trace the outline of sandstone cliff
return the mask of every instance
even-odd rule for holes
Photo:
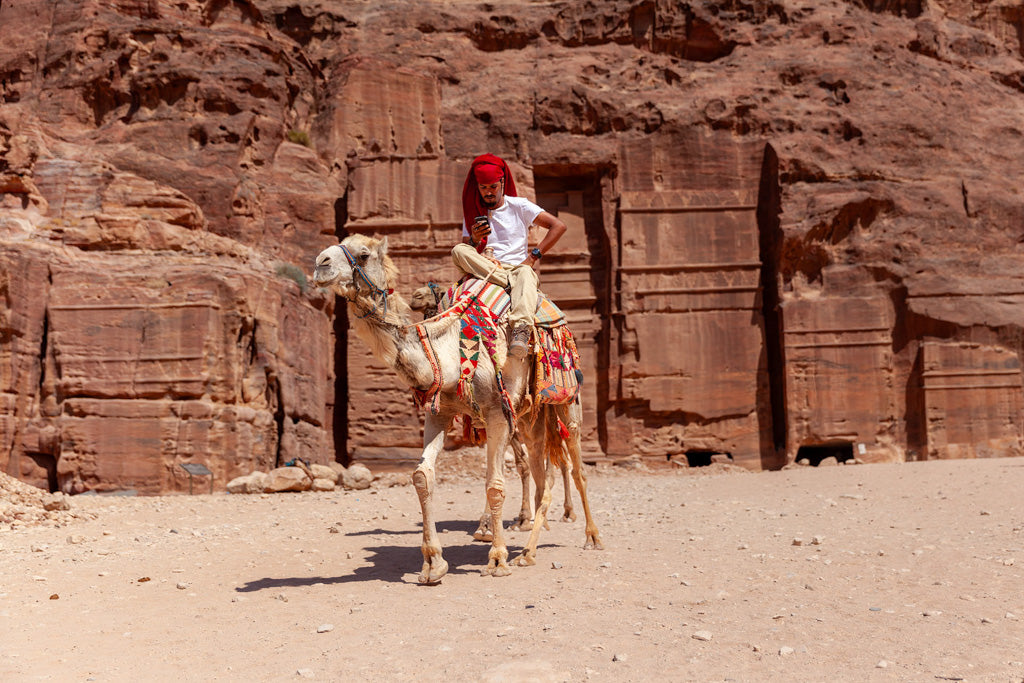
[[[876,460],[1021,454],[1024,198],[1019,183],[1024,155],[1024,4],[1018,0],[627,1],[589,2],[347,2],[218,0],[83,2],[7,0],[0,13],[0,469],[43,487],[71,492],[127,488],[156,492],[188,488],[180,462],[203,461],[220,481],[295,458],[400,463],[416,457],[419,422],[409,398],[356,341],[348,346],[344,308],[305,285],[315,253],[350,230],[389,235],[407,288],[454,276],[445,255],[458,236],[458,195],[468,159],[487,150],[514,161],[522,188],[573,228],[541,272],[545,289],[567,309],[587,364],[586,409],[590,457],[685,457],[696,464],[720,452],[753,469],[834,455]]]

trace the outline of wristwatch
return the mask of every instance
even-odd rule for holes
[[[543,253],[538,249],[540,248],[533,248],[530,252],[531,256],[533,256],[536,260],[540,260],[543,256]]]

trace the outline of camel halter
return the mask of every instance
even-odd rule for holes
[[[357,318],[365,318],[373,314],[377,314],[378,308],[383,308],[383,315],[377,315],[379,320],[386,323],[386,319],[388,307],[388,296],[393,293],[393,289],[384,290],[375,284],[366,274],[348,248],[343,244],[339,244],[352,270],[352,286],[358,294],[359,288],[357,278],[362,280],[369,289],[369,297],[374,304],[373,308]],[[354,299],[348,300],[355,304]]]
[[[433,282],[428,282],[427,285],[433,296],[435,301],[435,306],[439,305],[442,297],[443,290],[437,285]]]

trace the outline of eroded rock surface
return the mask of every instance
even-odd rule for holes
[[[1023,12],[1015,3],[842,1],[765,3],[632,1],[487,4],[439,2],[57,2],[30,0],[0,6],[4,40],[0,52],[0,470],[51,490],[186,490],[183,462],[204,462],[220,485],[251,470],[269,470],[297,457],[324,465],[338,458],[396,465],[416,459],[420,422],[407,393],[347,335],[340,306],[307,286],[305,276],[317,251],[351,230],[389,235],[406,295],[426,281],[455,278],[446,253],[459,236],[459,193],[469,159],[487,150],[509,158],[522,191],[565,220],[571,231],[544,264],[543,286],[570,315],[589,377],[584,386],[588,456],[700,462],[723,452],[748,468],[779,467],[798,458],[883,460],[1021,454],[1020,376],[1024,200],[1019,184],[1024,124]]]

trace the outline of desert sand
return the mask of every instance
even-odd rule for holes
[[[450,573],[438,587],[418,586],[420,526],[417,497],[411,485],[322,493],[72,498],[72,510],[55,521],[31,522],[0,532],[0,681],[287,681],[291,680],[626,681],[1023,681],[1024,673],[1024,458],[821,467],[750,473],[726,466],[651,472],[612,467],[589,470],[591,498],[605,549],[583,551],[583,522],[553,522],[541,538],[537,564],[500,579],[481,575],[488,546],[471,538],[484,499],[481,477],[451,473],[439,482],[438,517]],[[512,480],[506,518],[518,509],[517,485]],[[521,549],[527,534],[511,531],[510,550]]]

